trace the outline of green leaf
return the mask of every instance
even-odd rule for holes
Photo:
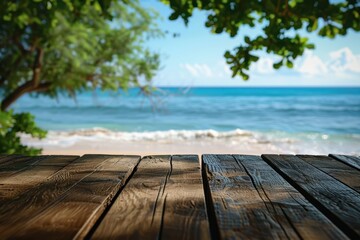
[[[5,111],[0,111],[0,153],[15,154],[32,155],[36,155],[41,153],[41,149],[26,146],[22,145],[21,140],[18,135],[20,133],[24,133],[29,134],[33,137],[38,138],[44,138],[47,132],[37,127],[34,121],[34,117],[28,113],[20,113],[14,114],[13,111],[3,112]]]
[[[287,62],[286,60],[286,66],[289,68],[293,68],[293,62],[292,62],[288,60]]]
[[[283,64],[283,61],[282,60],[278,62],[273,64],[273,66],[275,69],[279,69]]]
[[[226,51],[224,55],[225,58],[231,58],[232,56],[230,52],[228,51]]]
[[[169,17],[170,20],[175,20],[180,16],[176,13],[172,13]]]
[[[308,44],[307,43],[306,48],[311,49],[315,49],[315,45],[313,44]]]

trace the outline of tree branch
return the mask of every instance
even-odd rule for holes
[[[35,87],[39,84],[40,78],[40,74],[42,67],[43,53],[43,49],[41,48],[37,48],[36,50],[36,54],[34,63],[33,68],[33,76],[31,82],[32,82],[34,87]]]
[[[35,88],[30,80],[19,87],[5,98],[1,103],[1,110],[3,111],[7,110],[9,106],[13,103],[24,94],[26,93],[33,92],[41,92],[46,91],[50,89],[52,83],[47,82],[45,83],[40,84],[36,87]]]
[[[42,83],[37,86],[37,87],[33,89],[33,91],[40,92],[44,92],[49,90],[52,84],[53,83],[47,82],[43,83]]]
[[[278,0],[277,3],[276,10],[276,14],[278,14],[279,13],[280,3],[281,0]]]
[[[1,110],[4,111],[14,102],[20,97],[24,94],[30,91],[33,87],[33,85],[31,81],[29,81],[20,86],[16,89],[10,94],[5,98],[2,100],[1,105]]]
[[[44,85],[40,84],[40,75],[42,67],[43,53],[43,49],[41,48],[37,48],[33,67],[33,75],[31,80],[27,82],[15,89],[15,90],[2,100],[1,105],[1,110],[4,111],[13,103],[24,94],[26,93],[43,89]]]

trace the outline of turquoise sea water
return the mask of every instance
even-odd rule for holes
[[[261,133],[273,139],[283,137],[323,142],[332,141],[334,145],[338,141],[340,147],[350,146],[350,150],[356,153],[360,151],[360,88],[160,88],[154,95],[148,98],[138,94],[138,89],[132,89],[127,93],[111,94],[98,91],[94,93],[89,92],[80,94],[75,101],[65,97],[54,100],[42,97],[38,98],[23,97],[14,107],[16,111],[28,111],[34,114],[39,125],[44,128],[56,132],[79,132],[86,130],[88,135],[95,134],[99,131],[116,132],[137,133],[136,138],[149,138],[149,134],[153,132],[168,134],[171,129],[171,136],[178,134],[187,135],[198,138],[214,135],[210,137],[236,137],[237,133],[245,131],[249,133]],[[143,132],[149,133],[138,136]]]

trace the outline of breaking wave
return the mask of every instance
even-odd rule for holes
[[[148,141],[171,140],[195,140],[218,139],[229,139],[254,136],[253,132],[238,129],[231,131],[221,132],[210,129],[206,130],[178,130],[156,131],[132,132],[111,131],[105,128],[91,128],[89,129],[82,129],[71,131],[49,131],[49,136],[68,137],[91,138],[103,138],[114,139],[129,141]]]

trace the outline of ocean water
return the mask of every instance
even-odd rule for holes
[[[132,89],[128,92],[120,92],[116,94],[98,91],[79,94],[75,101],[66,97],[60,97],[56,100],[43,97],[35,98],[25,96],[13,106],[17,112],[27,111],[35,115],[38,125],[50,131],[51,136],[85,136],[90,138],[105,135],[110,138],[131,141],[145,140],[150,141],[156,141],[169,139],[178,140],[194,140],[199,141],[203,139],[244,140],[244,136],[252,136],[257,141],[269,142],[280,145],[284,142],[297,144],[303,150],[307,149],[312,153],[335,152],[353,154],[360,154],[360,88],[284,88],[160,88],[151,97],[146,97],[140,94],[138,89]],[[284,147],[292,148],[291,144]]]

